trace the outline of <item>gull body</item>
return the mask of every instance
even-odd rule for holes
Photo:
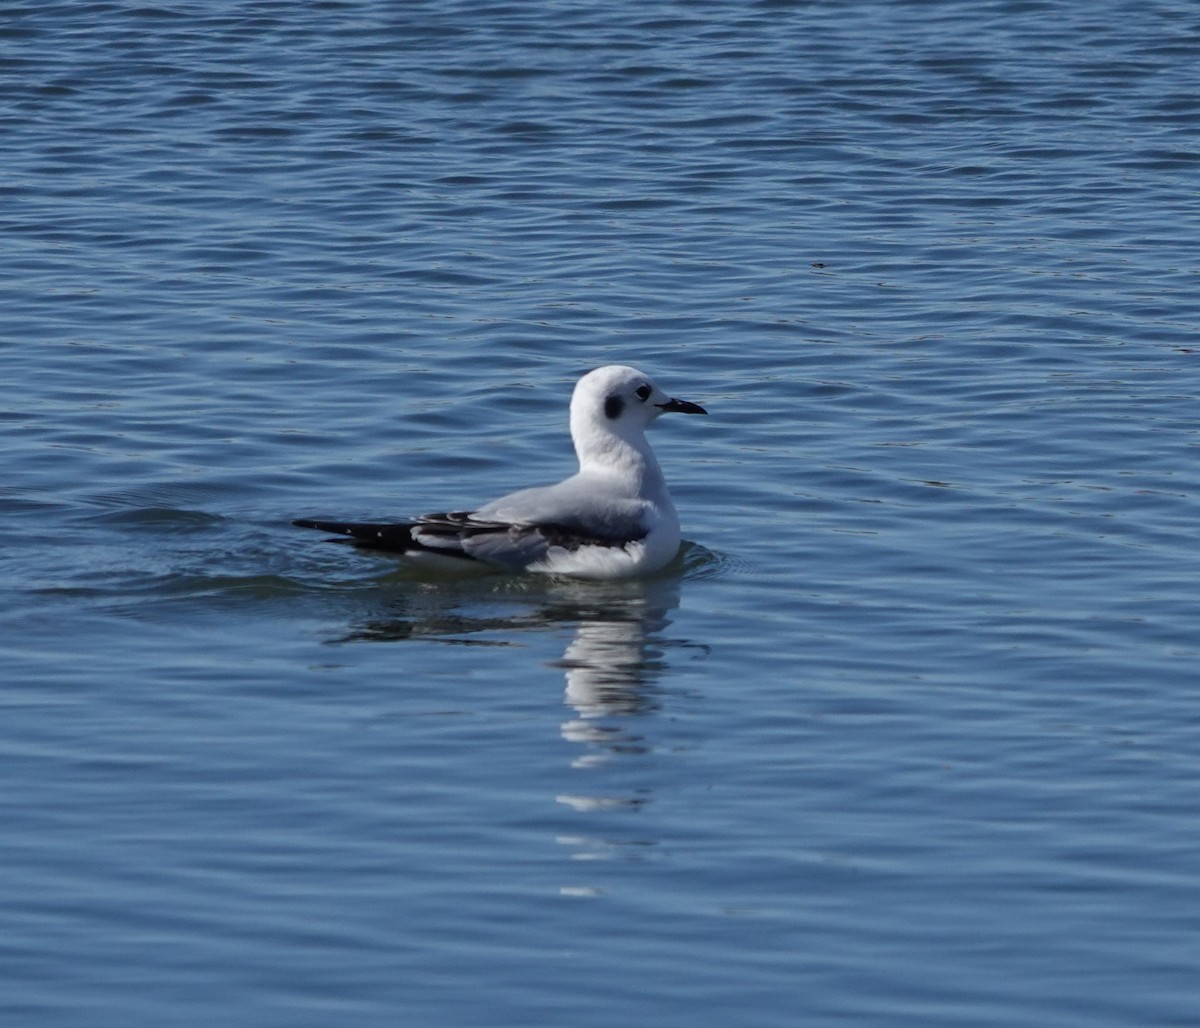
[[[328,531],[361,548],[400,554],[406,561],[431,567],[538,573],[593,579],[617,579],[644,576],[661,569],[677,555],[681,539],[678,517],[660,467],[645,437],[645,429],[664,412],[706,414],[700,405],[670,397],[642,372],[629,366],[610,365],[588,372],[576,385],[570,405],[570,430],[579,464],[579,472],[557,484],[517,490],[473,510],[424,515],[404,523],[366,523],[300,519],[294,525]]]

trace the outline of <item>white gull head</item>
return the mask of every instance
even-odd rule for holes
[[[645,429],[664,412],[707,413],[700,405],[671,398],[649,376],[635,368],[621,365],[608,365],[591,371],[579,380],[574,390],[570,406],[570,425],[572,437],[582,473],[610,470],[625,475],[642,472],[661,479],[661,472],[645,437]]]

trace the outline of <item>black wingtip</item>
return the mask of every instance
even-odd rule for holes
[[[373,523],[339,522],[304,518],[291,521],[293,526],[360,538],[372,538],[377,537],[380,531],[392,527],[387,525]]]
[[[296,527],[310,529],[343,535],[357,535],[362,529],[382,527],[380,526],[365,526],[352,523],[336,522],[312,519],[294,519],[291,524]]]
[[[313,519],[295,519],[291,523],[297,527],[326,532],[339,537],[329,541],[350,543],[357,547],[396,553],[403,553],[420,546],[412,539],[410,523],[378,523],[338,522]]]

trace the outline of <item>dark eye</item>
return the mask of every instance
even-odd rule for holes
[[[652,392],[651,388],[648,384],[643,384],[635,390],[635,394],[639,400],[644,401],[648,399]]]

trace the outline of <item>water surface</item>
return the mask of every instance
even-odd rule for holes
[[[1,648],[5,790],[0,949],[4,1020],[37,1028],[121,1025],[939,1025],[1146,1026],[1192,1024],[1200,1001],[1195,893],[1200,736],[1197,712],[1198,154],[1200,23],[1189,3],[915,3],[264,3],[15,3],[0,17],[0,216]],[[659,423],[653,433],[690,541],[675,568],[649,582],[603,585],[510,579],[427,581],[289,527],[292,516],[383,517],[462,507],[572,471],[565,402],[578,374],[604,362],[635,363],[712,416]]]

